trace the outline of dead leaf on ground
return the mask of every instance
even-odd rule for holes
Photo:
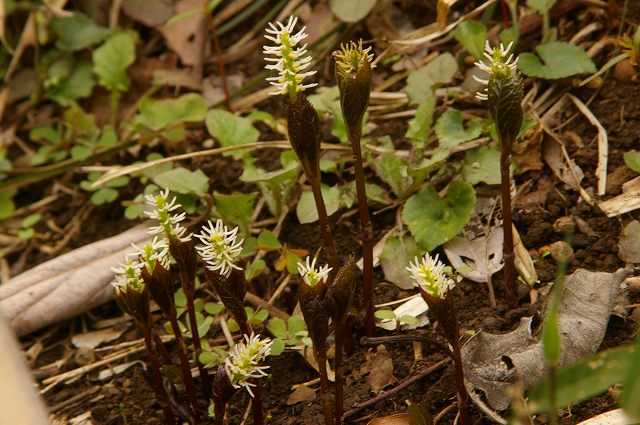
[[[542,343],[532,333],[532,317],[521,319],[520,327],[510,333],[499,335],[480,333],[463,346],[462,353],[466,380],[476,388],[482,390],[493,408],[504,411],[509,405],[509,399],[506,395],[506,389],[517,379],[528,389],[546,375],[546,366],[542,351]],[[561,337],[561,356],[559,360],[559,367],[569,364],[585,356],[596,352],[604,336],[609,318],[615,308],[621,283],[630,272],[624,268],[613,273],[595,272],[579,269],[566,278],[562,293],[558,321]]]
[[[556,142],[549,139],[545,139],[542,144],[542,150],[545,161],[558,178],[574,190],[579,191],[581,182],[584,177],[584,174],[580,167],[571,159],[565,157],[566,151],[563,154],[563,148]]]
[[[363,376],[367,374],[366,383],[370,386],[372,391],[377,393],[386,387],[386,386],[394,384],[396,380],[393,376],[393,363],[389,353],[384,345],[379,345],[376,351],[369,351],[366,355],[366,363],[361,367],[360,372]]]
[[[640,208],[640,176],[623,184],[623,193],[605,201],[598,203],[598,207],[609,217],[612,217],[626,213]]]
[[[174,15],[173,6],[173,0],[127,0],[122,3],[122,9],[125,14],[131,18],[140,22],[149,27],[153,27],[161,25]]]
[[[141,244],[149,239],[146,225],[141,225],[113,237],[90,244],[48,261],[13,278],[0,286],[0,312],[8,318],[13,329],[20,337],[53,323],[73,317],[108,301],[113,298],[113,289],[110,284],[114,276],[110,269],[123,261],[126,254],[132,251],[131,243]]]
[[[459,273],[466,278],[476,282],[486,283],[490,281],[492,275],[503,267],[502,259],[503,255],[502,251],[503,233],[502,226],[489,229],[488,233],[477,237],[473,239],[468,239],[463,236],[459,236],[444,244],[444,250],[454,269],[464,269]],[[472,270],[464,271],[465,268],[469,268]]]
[[[89,332],[74,335],[71,339],[73,345],[78,348],[90,348],[92,349],[97,347],[103,343],[115,340],[121,336],[125,329],[117,329],[113,327],[105,329]]]
[[[204,48],[207,38],[208,31],[206,24],[206,18],[203,13],[197,13],[172,22],[170,26],[164,25],[158,28],[165,38],[170,48],[177,54],[184,65],[191,66],[197,70],[201,70],[203,63]],[[202,0],[181,0],[174,5],[174,15],[196,9],[202,9],[203,5]]]
[[[381,417],[376,418],[367,423],[367,425],[411,425],[408,414],[404,413],[398,413],[400,414],[395,414],[387,416]]]
[[[627,263],[640,263],[640,222],[636,220],[633,220],[624,227],[619,243],[619,249],[618,256]]]
[[[523,173],[532,170],[540,170],[543,166],[541,150],[543,135],[542,129],[538,127],[534,128],[534,129],[527,131],[519,141],[513,147],[513,159],[518,165],[518,173]]]
[[[315,400],[316,396],[316,390],[309,387],[305,385],[300,385],[290,394],[286,401],[286,405],[292,405],[301,402],[307,401],[311,401]]]
[[[449,10],[458,0],[438,0],[437,5],[437,22],[440,29],[445,27],[448,14]]]
[[[402,330],[410,330],[425,326],[430,323],[429,319],[426,314],[428,310],[428,306],[422,297],[418,295],[401,304],[393,310],[394,314],[397,318],[407,315],[411,316],[417,319],[417,323],[413,325],[404,324],[400,325]],[[396,330],[396,320],[387,319],[376,323],[376,326],[389,331]]]

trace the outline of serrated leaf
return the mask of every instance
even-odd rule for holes
[[[553,42],[541,45],[538,45],[535,49],[538,56],[532,53],[522,53],[519,58],[518,66],[523,73],[528,76],[550,79],[556,79],[563,78],[578,74],[589,73],[595,73],[597,69],[585,51],[581,47],[565,42]]]
[[[257,193],[247,193],[247,194],[235,192],[229,195],[216,192],[214,193],[215,203],[215,208],[218,213],[224,220],[238,225],[245,226],[250,219],[253,213],[255,200],[257,196]]]
[[[450,149],[462,143],[478,137],[482,132],[482,127],[481,123],[474,121],[468,121],[465,129],[462,114],[458,109],[450,108],[441,115],[438,119],[435,126],[435,131],[438,137],[440,147]]]
[[[140,114],[138,118],[139,122],[155,130],[159,130],[179,123],[194,122],[198,122],[204,120],[207,112],[207,106],[202,96],[196,93],[188,93],[176,98],[158,99],[154,99],[146,97],[139,103]]]
[[[235,146],[256,142],[259,136],[259,132],[252,124],[250,119],[237,116],[227,111],[218,109],[212,109],[206,115],[205,124],[210,135],[218,139],[222,147]],[[229,154],[234,158],[239,159],[247,152],[239,151],[234,151]]]
[[[444,198],[440,197],[434,187],[430,185],[425,186],[422,190],[408,199],[402,211],[402,219],[414,236],[420,248],[428,252],[456,236],[464,227],[470,217],[475,205],[475,192],[472,186],[465,182],[457,180],[451,183]]]
[[[353,23],[358,21],[365,17],[371,10],[375,4],[377,0],[330,0],[329,4],[332,12],[341,20],[345,22]]]
[[[500,149],[492,146],[482,146],[470,151],[465,155],[463,171],[463,176],[466,181],[473,185],[482,182],[492,185],[500,184],[501,180],[500,169]]]
[[[412,102],[421,103],[425,101],[429,96],[433,96],[432,90],[434,85],[439,84],[448,84],[452,79],[458,69],[458,65],[455,59],[450,53],[446,52],[441,54],[433,60],[423,67],[411,72],[408,77],[405,91]]]
[[[209,184],[209,179],[200,169],[193,171],[180,167],[155,175],[152,179],[154,183],[161,187],[166,188],[173,192],[181,194],[195,194],[201,196],[207,193]]]
[[[121,93],[127,91],[130,82],[126,72],[128,68],[135,60],[135,44],[134,36],[129,33],[118,33],[108,38],[102,45],[93,52],[94,73],[98,76],[99,84],[108,90],[113,93]]]
[[[304,191],[301,196],[296,207],[296,212],[298,219],[301,224],[311,223],[318,220],[318,214],[313,194],[311,191]],[[326,207],[327,215],[330,216],[338,210],[340,206],[340,190],[338,186],[330,187],[322,184],[321,189],[322,196]]]
[[[485,41],[487,38],[487,28],[482,22],[474,20],[468,20],[460,23],[452,33],[454,37],[465,49],[468,52],[477,59],[481,59],[483,55]]]
[[[50,26],[52,31],[58,38],[56,45],[60,50],[74,51],[81,50],[101,41],[111,33],[110,29],[101,26],[97,24],[89,17],[76,11],[71,17],[56,18],[50,19]]]
[[[640,152],[635,150],[631,150],[624,153],[623,158],[624,156],[624,161],[627,167],[636,172],[640,174]]]

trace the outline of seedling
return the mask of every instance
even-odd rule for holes
[[[490,113],[495,123],[501,150],[500,164],[501,176],[501,189],[504,243],[503,249],[504,267],[504,280],[508,307],[512,309],[516,307],[517,301],[517,290],[515,278],[515,258],[513,240],[511,198],[510,164],[513,145],[522,125],[523,113],[521,104],[523,97],[523,85],[521,76],[517,69],[518,56],[514,60],[513,54],[507,56],[513,45],[511,42],[506,48],[501,44],[499,48],[492,48],[487,40],[484,55],[489,64],[480,61],[476,62],[477,67],[488,73],[489,79],[474,78],[487,86],[484,90],[477,93],[476,98],[487,102]]]

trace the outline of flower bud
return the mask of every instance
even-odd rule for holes
[[[300,93],[296,93],[292,99],[287,98],[287,109],[288,133],[290,142],[300,161],[305,174],[309,179],[318,178],[320,174],[319,162],[320,156],[320,122],[317,113],[304,94]]]
[[[175,314],[175,305],[173,285],[173,280],[171,272],[165,268],[162,264],[156,264],[152,273],[149,272],[146,266],[141,269],[141,279],[145,282],[151,297],[158,305],[165,316],[169,317],[170,315]]]
[[[228,276],[221,275],[220,271],[216,271],[206,268],[205,273],[206,277],[211,283],[223,304],[230,312],[238,323],[244,323],[248,320],[244,306],[244,300],[247,290],[247,283],[243,270],[231,269]]]
[[[341,267],[331,285],[328,287],[324,302],[325,307],[334,321],[339,320],[345,316],[351,304],[355,287],[360,278],[356,265],[352,256],[350,256],[346,264]]]

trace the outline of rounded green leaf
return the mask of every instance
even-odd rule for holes
[[[371,10],[375,4],[377,0],[330,0],[329,4],[332,12],[341,20],[345,22],[356,22],[365,17]]]
[[[587,54],[581,47],[565,42],[553,42],[537,46],[535,50],[538,56],[532,53],[521,53],[518,64],[521,71],[527,76],[538,77],[548,79],[557,79],[579,74],[596,72],[596,67]]]
[[[206,114],[205,124],[210,135],[218,139],[222,147],[236,146],[255,142],[258,140],[259,132],[252,124],[251,120],[243,117],[237,116],[227,111],[219,109],[212,109]],[[237,159],[243,156],[243,152],[234,151],[230,154]]]
[[[459,180],[451,183],[445,197],[441,198],[433,186],[428,185],[407,200],[402,212],[402,219],[414,236],[420,248],[426,251],[430,251],[456,236],[464,227],[468,221],[474,208],[476,199],[474,189],[470,184]]]
[[[374,314],[376,318],[383,320],[395,320],[396,318],[395,313],[391,310],[376,310]]]

